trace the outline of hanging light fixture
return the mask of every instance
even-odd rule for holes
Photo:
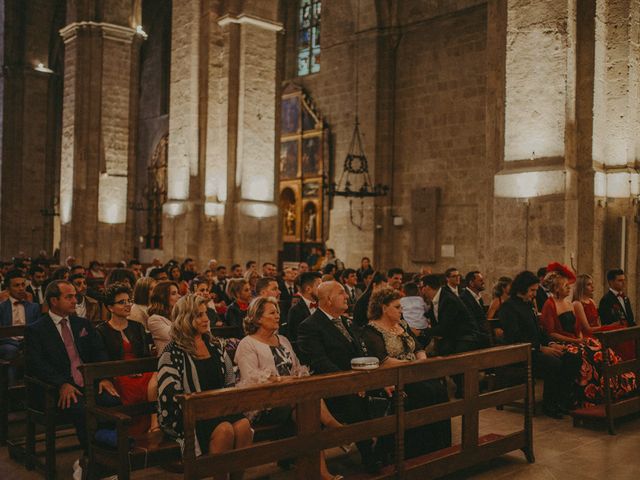
[[[387,195],[390,187],[379,183],[374,185],[370,177],[368,161],[365,154],[362,142],[358,112],[359,86],[359,55],[358,41],[360,2],[358,1],[357,8],[358,8],[356,24],[356,47],[355,56],[356,60],[355,65],[356,73],[355,96],[355,122],[352,137],[348,151],[344,161],[342,173],[338,182],[333,181],[327,182],[327,192],[329,196],[337,196],[355,198],[375,197]]]

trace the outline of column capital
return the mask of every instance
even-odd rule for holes
[[[70,42],[75,39],[79,31],[84,30],[92,30],[101,31],[103,38],[126,43],[132,43],[135,37],[139,36],[145,40],[147,34],[134,28],[125,26],[108,23],[87,21],[82,22],[74,22],[61,29],[59,32],[65,44]]]
[[[281,23],[276,22],[250,15],[244,14],[235,15],[233,14],[227,14],[219,18],[218,23],[219,27],[224,27],[233,23],[238,24],[252,25],[267,30],[277,32],[282,31],[283,27]]]

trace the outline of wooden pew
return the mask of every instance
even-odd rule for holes
[[[149,432],[136,436],[130,435],[129,428],[134,416],[149,415],[156,412],[156,401],[127,406],[103,407],[97,405],[94,389],[86,389],[85,398],[87,409],[87,426],[89,442],[89,466],[90,478],[102,478],[95,475],[99,472],[102,476],[117,473],[119,480],[129,480],[131,471],[175,462],[181,458],[179,445],[174,441],[166,437],[162,431]],[[149,357],[140,359],[86,364],[80,367],[83,374],[85,385],[93,385],[102,379],[132,374],[157,371],[157,357]],[[108,422],[116,432],[118,442],[115,448],[100,443],[95,437],[99,422]]]
[[[11,399],[24,392],[25,387],[23,382],[12,386],[9,385],[9,368],[21,368],[24,364],[24,351],[22,350],[15,359],[9,361],[0,359],[0,445],[5,445],[8,438],[9,413],[11,406]],[[24,336],[25,326],[10,326],[8,327],[0,327],[0,339]]]
[[[179,396],[184,415],[185,446],[183,459],[185,479],[199,479],[226,472],[240,471],[250,467],[288,458],[297,458],[297,478],[319,478],[319,451],[332,447],[387,434],[395,434],[396,442],[395,454],[396,465],[385,468],[379,478],[436,478],[486,461],[511,451],[521,449],[529,462],[533,462],[531,364],[530,344],[520,344],[480,350],[364,372],[347,372],[303,378],[280,383],[241,388],[219,390]],[[199,420],[262,408],[270,408],[287,405],[296,404],[297,432],[294,436],[270,442],[256,443],[249,447],[220,454],[195,456],[195,424]],[[333,429],[322,430],[320,423],[320,399],[376,389],[395,384],[395,414]],[[460,445],[409,460],[404,461],[404,433],[407,429],[462,415],[462,441]],[[464,374],[464,398],[405,412],[403,396],[404,386],[411,383],[454,375]],[[526,405],[522,430],[508,435],[492,435],[479,438],[479,411],[524,397]],[[516,363],[525,363],[527,373],[520,384],[481,394],[479,390],[479,371]]]
[[[610,386],[610,379],[623,373],[634,372],[636,376],[636,380],[640,379],[640,325],[623,329],[594,332],[594,336],[602,343],[604,357],[602,373],[605,387],[605,403],[594,407],[577,409],[571,412],[574,426],[578,426],[583,420],[592,419],[606,420],[609,434],[615,435],[615,420],[633,413],[640,412],[640,390],[636,390],[636,392],[627,398],[617,400],[613,398]],[[635,342],[635,359],[626,360],[613,365],[609,354],[609,349],[626,342]]]

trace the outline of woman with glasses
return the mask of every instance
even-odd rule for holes
[[[110,320],[99,325],[96,329],[104,342],[110,361],[139,359],[151,355],[144,327],[141,323],[128,320],[132,305],[130,288],[124,283],[114,283],[105,290],[104,303],[110,314]],[[157,400],[157,376],[155,372],[147,372],[140,374],[116,377],[114,383],[124,405],[129,405],[148,402]],[[140,432],[148,429],[151,431],[159,429],[156,415],[152,415],[150,420],[148,416],[132,426],[135,432]]]

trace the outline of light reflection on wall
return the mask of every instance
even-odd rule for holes
[[[634,171],[618,171],[616,172],[596,172],[594,180],[594,195],[599,197],[616,198],[627,198],[631,196],[636,196],[640,194],[640,178],[638,173]]]
[[[269,175],[260,174],[246,175],[243,183],[241,187],[242,189],[242,198],[247,200],[266,201],[273,201],[274,190],[273,177],[273,173],[269,171]]]
[[[242,201],[239,206],[242,213],[248,216],[256,218],[266,218],[276,216],[278,212],[277,206],[272,203],[267,203],[248,201]]]
[[[218,202],[207,201],[204,205],[204,211],[205,215],[211,217],[222,216],[224,215],[225,205],[224,203]]]
[[[99,184],[98,221],[110,224],[121,224],[126,222],[127,206],[127,177],[111,175],[104,173],[100,175]]]
[[[548,171],[525,172],[517,173],[499,174],[494,177],[494,193],[496,197],[505,198],[533,198],[548,195],[565,193],[565,172],[562,170],[550,170]]]

